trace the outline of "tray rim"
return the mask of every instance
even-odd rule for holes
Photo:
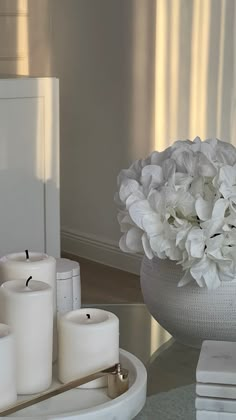
[[[119,351],[120,354],[128,359],[134,366],[137,372],[137,376],[134,382],[129,389],[125,393],[118,397],[112,400],[103,403],[93,407],[87,408],[80,410],[61,413],[50,414],[46,414],[42,417],[38,414],[32,417],[30,416],[18,416],[14,415],[5,417],[0,416],[0,419],[19,420],[63,420],[74,420],[77,418],[79,418],[78,415],[85,416],[86,414],[90,415],[95,413],[99,415],[105,410],[108,410],[112,407],[114,410],[120,406],[121,406],[125,396],[128,397],[134,396],[139,392],[141,388],[145,387],[145,398],[143,402],[141,402],[140,409],[137,413],[142,409],[144,405],[146,400],[147,378],[147,372],[146,368],[141,360],[131,353],[126,350],[120,348]],[[85,418],[82,416],[82,420]]]

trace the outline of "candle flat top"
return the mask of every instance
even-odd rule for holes
[[[118,319],[115,314],[111,313],[107,311],[95,308],[82,308],[84,309],[80,309],[69,312],[64,315],[62,319],[66,321],[77,325],[86,326],[93,325],[97,325],[109,322],[118,322]]]
[[[72,316],[70,319],[70,321],[75,323],[78,324],[84,325],[99,324],[104,322],[107,321],[108,317],[106,316],[98,316],[90,315],[90,317],[89,317],[85,314],[77,314],[79,315]]]
[[[78,262],[64,258],[56,258],[56,268],[57,274],[60,278],[60,275],[64,273],[68,275],[68,278],[70,275],[73,276],[79,275],[80,271],[80,266]]]
[[[41,281],[31,280],[30,281],[27,287],[26,284],[26,280],[20,279],[17,280],[10,280],[2,284],[1,287],[6,290],[10,292],[20,294],[18,293],[27,294],[34,294],[37,292],[46,292],[52,288],[47,284]]]
[[[5,263],[10,261],[19,262],[38,262],[43,261],[48,259],[49,257],[47,254],[34,252],[29,252],[29,259],[26,258],[26,254],[25,252],[21,252],[19,253],[15,253],[9,254],[1,258],[0,261]]]

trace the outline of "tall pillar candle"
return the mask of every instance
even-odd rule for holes
[[[17,389],[17,394],[32,394],[46,390],[51,385],[52,375],[52,348],[53,326],[53,297],[52,288],[47,284],[43,282],[31,280],[28,282],[18,279],[4,282],[0,288],[0,321],[10,325],[15,336],[16,350],[16,367]]]
[[[57,356],[57,333],[56,310],[56,263],[56,259],[53,257],[43,253],[36,252],[32,252],[24,251],[26,252],[12,253],[0,258],[0,284],[9,280],[20,278],[23,279],[27,279],[30,275],[35,280],[44,282],[48,284],[52,287],[53,293],[54,324],[53,345],[53,360],[56,360]]]
[[[0,324],[0,409],[4,408],[12,404],[17,400],[16,383],[16,376],[15,353],[15,342],[13,334],[11,329],[8,325]]]
[[[119,362],[119,319],[112,313],[100,309],[90,308],[88,309],[84,308],[74,311],[72,311],[60,317],[59,322],[58,355],[58,364],[59,380],[64,383],[90,374],[96,371],[107,368]],[[99,387],[107,385],[103,378],[87,384],[86,387]]]

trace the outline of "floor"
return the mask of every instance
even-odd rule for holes
[[[63,257],[71,259],[79,262],[81,271],[81,290],[82,304],[89,303],[93,304],[100,303],[139,303],[143,301],[140,285],[139,276],[113,268],[69,254],[63,253]]]

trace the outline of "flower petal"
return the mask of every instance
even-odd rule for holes
[[[203,153],[200,153],[196,156],[198,157],[197,168],[197,172],[200,176],[209,177],[214,177],[216,174],[216,170],[214,166]]]
[[[128,234],[124,234],[120,239],[119,242],[119,246],[122,251],[128,253],[132,253],[132,251],[127,247],[126,242],[126,235]]]
[[[139,184],[136,180],[130,179],[124,179],[120,187],[119,195],[122,202],[125,202],[130,195],[134,192],[136,192],[139,188]]]
[[[142,236],[142,243],[145,254],[147,257],[147,258],[151,259],[155,256],[154,255],[151,248],[150,243],[149,241],[146,233],[145,232]]]
[[[224,199],[219,199],[215,202],[212,213],[212,218],[215,218],[224,219],[226,210],[229,206],[229,204],[228,200]]]
[[[206,285],[209,290],[212,290],[218,288],[221,284],[218,273],[217,267],[215,263],[213,263],[209,266],[211,267],[204,273],[204,278]]]
[[[198,258],[202,258],[204,254],[205,244],[205,239],[204,234],[202,229],[195,227],[193,227],[190,231],[187,236],[186,243],[186,249],[188,253],[191,257]]]
[[[134,192],[135,193],[130,194],[126,201],[126,207],[128,210],[130,206],[137,201],[143,200],[147,199],[146,198],[141,190],[138,190]]]
[[[163,176],[163,172],[161,166],[153,165],[150,165],[146,166],[142,169],[141,182],[142,185],[146,185],[148,184],[151,188],[152,184],[157,185],[158,185],[162,184],[164,180]]]
[[[200,220],[204,221],[209,219],[211,216],[213,207],[213,203],[204,199],[200,196],[196,199],[195,206],[196,212]]]
[[[224,183],[229,186],[232,186],[234,183],[235,185],[236,177],[236,165],[232,166],[228,165],[225,165],[220,169],[219,174],[219,181],[220,183]]]
[[[139,228],[143,229],[143,218],[144,216],[153,212],[147,200],[142,200],[138,201],[133,202],[129,208],[129,213],[131,218],[134,222]]]
[[[157,235],[150,238],[150,245],[153,252],[156,256],[162,259],[165,259],[166,257],[165,250],[164,252],[165,246],[164,247],[163,244],[164,239],[161,235]]]
[[[126,232],[131,228],[129,227],[133,226],[133,222],[128,213],[120,211],[117,216],[118,220],[118,221],[120,225],[121,232]]]
[[[204,257],[190,268],[190,272],[193,277],[196,280],[200,287],[204,287],[206,285],[208,289],[214,289],[220,286],[220,280],[218,274],[217,268],[215,262],[210,260],[205,254]]]
[[[178,283],[177,287],[178,285],[178,287],[182,287],[188,284],[192,281],[193,281],[193,279],[189,271],[190,270],[186,270],[184,275]]]
[[[141,240],[143,233],[143,231],[142,230],[135,227],[132,228],[128,230],[126,237],[126,246],[133,252],[142,252],[143,250],[143,248]]]
[[[143,216],[142,223],[143,228],[149,237],[159,234],[163,231],[163,224],[160,217],[157,213],[153,212]]]

